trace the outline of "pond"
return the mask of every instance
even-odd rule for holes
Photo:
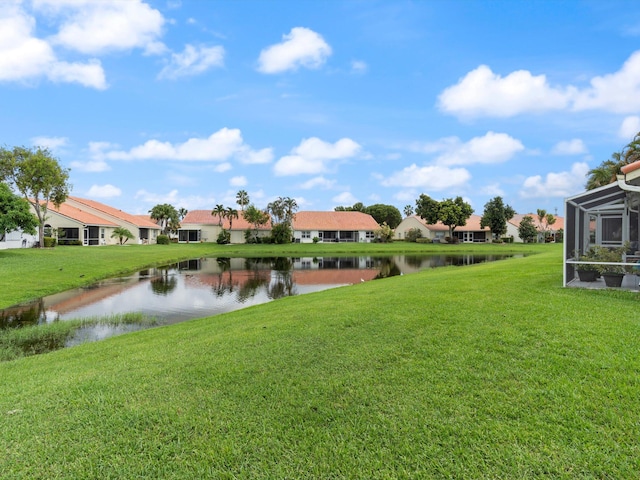
[[[211,316],[288,296],[302,294],[387,277],[412,273],[425,269],[452,265],[461,266],[507,258],[513,255],[434,255],[429,256],[398,255],[382,257],[227,258],[200,258],[161,267],[146,269],[131,275],[102,281],[93,285],[45,297],[31,303],[0,310],[0,329],[42,324],[72,319],[100,317],[136,312],[154,320],[156,325],[166,325],[191,319]],[[68,340],[67,345],[96,340],[122,333],[148,327],[149,323],[135,324],[123,325],[100,325],[82,327]]]

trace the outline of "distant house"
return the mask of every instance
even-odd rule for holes
[[[58,207],[50,203],[47,207],[47,211],[45,223],[45,236],[57,236],[58,243],[62,245],[69,244],[78,244],[87,246],[94,245],[104,245],[116,243],[110,236],[118,224],[103,217],[94,214],[65,202]]]
[[[121,210],[96,201],[81,198],[72,196],[69,196],[65,202],[69,206],[74,207],[84,212],[92,214],[116,225],[127,229],[131,232],[138,243],[156,243],[157,237],[161,231],[161,227],[152,221],[144,217],[130,214]]]
[[[300,211],[295,214],[292,224],[294,242],[301,243],[312,243],[316,239],[321,242],[370,242],[375,239],[375,231],[381,227],[372,216],[363,212],[351,211]]]
[[[118,240],[110,236],[117,227],[126,228],[131,232],[138,243],[155,243],[161,228],[151,221],[95,201],[70,196],[58,207],[50,203],[47,207],[45,222],[45,236],[56,237],[59,244],[64,245],[72,245],[76,244],[88,246],[116,244]]]
[[[34,246],[38,241],[38,236],[25,233],[20,230],[12,231],[0,236],[0,250],[18,248],[29,248]]]
[[[523,239],[519,235],[518,229],[523,218],[526,216],[532,217],[534,227],[539,231],[537,242],[545,242],[546,240],[542,231],[543,227],[540,222],[537,214],[530,213],[528,214],[517,214],[507,222],[507,230],[506,237],[512,237],[514,242],[523,242]],[[555,221],[552,225],[548,226],[546,233],[547,237],[555,241],[558,233],[560,230],[564,231],[564,218],[554,215]]]
[[[231,223],[228,218],[222,218],[222,226],[217,215],[212,215],[211,210],[193,210],[188,212],[180,223],[181,227],[178,231],[178,239],[179,243],[203,242],[216,242],[223,228],[231,233],[230,242],[235,244],[240,243],[245,243],[245,232],[248,230],[255,230],[253,225],[246,221],[242,215],[242,212],[238,212],[238,219],[234,218]],[[268,236],[271,231],[271,223],[269,222],[258,229],[258,237]]]
[[[449,227],[439,222],[435,224],[429,224],[417,215],[413,215],[404,219],[396,228],[394,238],[397,240],[404,240],[408,232],[413,229],[418,229],[421,233],[423,238],[444,242],[449,233]],[[453,234],[460,242],[468,243],[487,242],[491,241],[491,230],[487,227],[481,228],[480,223],[481,215],[471,215],[464,226],[455,227]]]

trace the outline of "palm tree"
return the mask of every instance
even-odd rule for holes
[[[612,154],[611,159],[605,160],[597,167],[589,171],[586,189],[589,190],[613,183],[617,181],[617,175],[621,173],[621,168],[626,165],[633,163],[640,160],[640,132],[634,136],[632,141],[623,148],[621,152],[616,152]]]
[[[128,239],[130,239],[134,238],[134,235],[127,229],[123,227],[120,226],[115,228],[114,229],[111,235],[111,238],[118,238],[120,246],[127,242]]]
[[[241,210],[243,213],[245,208],[250,202],[248,193],[244,190],[240,190],[236,195],[237,203],[241,206]]]
[[[180,208],[178,211],[178,215],[180,220],[183,220],[186,216],[188,212],[188,210],[184,208]]]
[[[234,218],[237,219],[239,218],[239,214],[237,210],[231,207],[226,208],[226,213],[225,215],[229,220],[230,225],[229,230],[231,230],[232,226],[232,222]]]
[[[285,197],[282,201],[283,206],[285,214],[285,222],[291,225],[298,207],[297,202],[293,199],[289,197]]]
[[[413,216],[413,208],[411,205],[407,205],[404,207],[404,211],[405,217],[410,217],[412,214]]]
[[[223,220],[225,217],[226,211],[225,207],[221,204],[217,204],[216,206],[211,213],[213,216],[217,215],[219,220],[219,226],[222,226]]]

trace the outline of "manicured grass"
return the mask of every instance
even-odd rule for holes
[[[124,335],[99,342],[0,364],[0,473],[7,479],[60,478],[368,478],[636,478],[640,468],[640,376],[640,325],[637,294],[617,291],[591,291],[561,288],[561,246],[545,246],[539,255],[460,268],[440,268],[281,300],[215,317]]]

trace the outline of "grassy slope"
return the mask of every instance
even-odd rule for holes
[[[615,478],[634,478],[640,470],[640,420],[636,405],[640,401],[638,299],[634,293],[562,289],[560,247],[554,245],[545,254],[461,268],[444,268],[286,299],[224,315],[127,335],[41,356],[0,364],[0,470],[5,478]]]

